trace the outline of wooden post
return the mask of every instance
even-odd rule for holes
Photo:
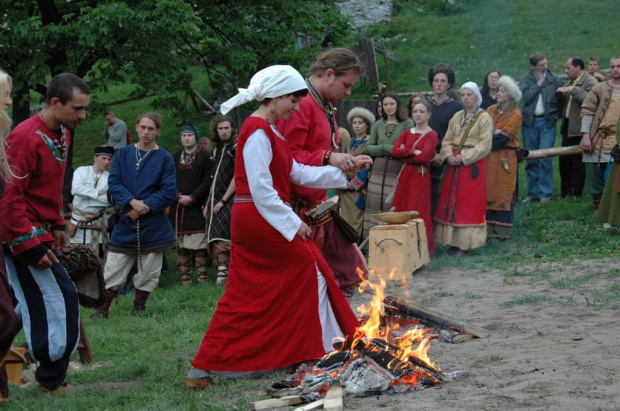
[[[391,91],[391,78],[389,66],[389,61],[385,44],[384,38],[382,38],[381,41],[383,50],[382,51],[382,52],[384,59],[386,78],[387,91]]]

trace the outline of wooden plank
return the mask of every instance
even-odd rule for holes
[[[328,390],[326,394],[325,401],[322,407],[326,410],[337,411],[343,411],[343,392],[342,387],[339,382],[335,382]]]
[[[250,410],[262,410],[288,406],[293,405],[301,404],[305,401],[299,396],[284,396],[286,397],[265,400],[253,402],[250,403]]]
[[[401,303],[398,299],[391,297],[384,297],[384,303],[397,309],[402,314],[414,317],[414,319],[419,319],[421,322],[431,326],[450,327],[460,330],[479,338],[487,338],[490,334],[488,331],[480,327],[464,322],[459,321],[453,318],[431,310],[413,302]]]
[[[313,402],[301,407],[296,408],[295,411],[306,411],[315,409],[319,408],[323,406],[325,400],[324,399],[320,399],[320,400]]]

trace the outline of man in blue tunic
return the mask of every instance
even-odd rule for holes
[[[139,137],[139,143],[121,148],[115,156],[108,182],[112,199],[122,210],[119,222],[115,227],[110,242],[109,252],[104,274],[106,285],[106,294],[104,302],[90,318],[107,318],[111,302],[118,293],[119,286],[124,283],[136,259],[138,260],[138,272],[134,278],[135,294],[134,305],[130,315],[138,315],[144,310],[147,299],[158,283],[162,265],[164,251],[175,245],[176,239],[172,226],[165,213],[166,207],[170,206],[177,196],[176,189],[175,166],[172,156],[165,150],[159,147],[155,141],[161,130],[161,119],[157,113],[146,113],[139,116],[135,126]]]

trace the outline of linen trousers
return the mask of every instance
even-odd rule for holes
[[[31,356],[39,362],[35,375],[36,382],[48,389],[53,390],[64,382],[71,355],[77,348],[80,334],[80,322],[77,289],[62,264],[56,262],[50,268],[39,270],[26,264],[8,252],[6,256],[6,264],[9,281],[18,303],[14,310],[21,319]]]
[[[138,271],[135,275],[133,281],[134,287],[139,290],[151,292],[157,287],[162,267],[163,258],[164,252],[151,252],[142,255],[142,268],[138,262]],[[132,267],[137,258],[137,254],[128,254],[109,251],[104,273],[106,288],[115,290],[125,282]]]
[[[553,181],[553,158],[546,158],[537,160],[526,160],[526,164],[525,168],[527,175],[527,196],[535,199],[552,199]],[[557,125],[555,121],[551,127],[547,126],[545,117],[535,117],[530,126],[522,125],[523,146],[528,150],[536,150],[554,147]]]

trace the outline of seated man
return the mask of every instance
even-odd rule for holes
[[[71,243],[89,245],[92,250],[102,258],[107,254],[108,237],[104,217],[105,210],[110,206],[107,196],[109,171],[114,151],[113,147],[104,146],[95,148],[94,154],[93,165],[80,167],[75,170],[72,183],[73,210],[69,226],[69,231],[71,238]]]

